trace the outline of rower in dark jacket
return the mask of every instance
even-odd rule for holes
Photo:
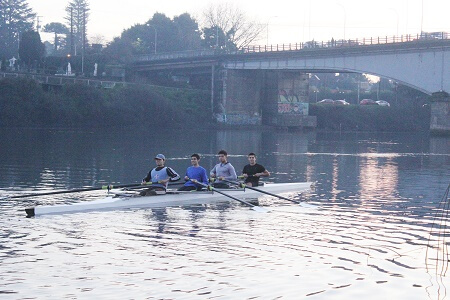
[[[260,177],[264,176],[265,177],[270,176],[270,173],[266,170],[264,166],[261,165],[256,163],[256,156],[254,152],[248,154],[248,158],[249,164],[245,166],[244,165],[243,172],[242,172],[245,179],[244,181],[248,186],[252,187],[258,186]]]
[[[173,182],[179,180],[180,176],[171,168],[165,166],[165,156],[162,154],[157,154],[154,159],[155,159],[156,167],[152,169],[142,181],[143,185],[147,182],[151,182],[153,184],[149,188],[140,193],[143,195],[152,195],[156,194],[155,191],[165,191],[167,188],[169,182]]]

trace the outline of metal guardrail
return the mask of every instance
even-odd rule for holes
[[[212,57],[221,55],[232,54],[260,53],[265,52],[273,52],[292,51],[318,49],[324,49],[350,47],[354,47],[372,45],[399,44],[400,43],[419,43],[441,40],[450,40],[450,33],[444,32],[435,32],[433,33],[425,33],[413,35],[389,36],[342,40],[336,40],[332,39],[328,41],[311,41],[299,43],[280,44],[272,45],[254,45],[245,47],[237,50],[229,51],[226,49],[216,49],[196,50],[162,53],[139,55],[135,56],[133,62],[135,63],[153,61],[185,58],[206,57]]]
[[[117,81],[108,81],[92,79],[83,78],[79,78],[72,76],[53,76],[37,74],[26,73],[4,72],[0,72],[0,77],[7,78],[27,78],[35,80],[43,84],[54,85],[77,84],[106,88],[112,88],[116,86],[124,86],[129,83]]]
[[[186,58],[196,57],[213,56],[217,55],[220,51],[219,51],[212,49],[207,49],[203,50],[193,50],[173,52],[150,54],[135,56],[135,62],[146,61],[165,60],[169,59]]]
[[[442,32],[438,32],[434,33],[425,33],[414,35],[388,36],[372,38],[368,38],[341,40],[333,40],[319,42],[315,41],[310,41],[302,43],[288,44],[264,45],[248,46],[242,49],[242,52],[246,53],[265,52],[293,51],[297,50],[321,48],[331,48],[354,47],[372,45],[398,44],[401,43],[409,43],[413,42],[418,44],[425,42],[440,40],[446,40],[450,39],[450,33]]]
[[[79,78],[72,76],[67,76],[63,75],[59,76],[54,76],[38,74],[28,73],[6,72],[0,72],[0,78],[27,78],[35,80],[42,84],[54,85],[77,84],[82,84],[87,86],[91,86],[95,87],[108,89],[109,88],[131,86],[145,86],[152,87],[156,89],[171,90],[179,91],[184,90],[204,92],[209,92],[209,90],[205,90],[189,88],[178,87],[162,86],[150,84],[142,83],[116,81],[94,80],[96,79]]]

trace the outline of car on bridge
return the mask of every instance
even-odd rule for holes
[[[364,99],[362,100],[361,100],[359,104],[362,105],[379,105],[376,103],[377,102],[371,99]]]
[[[316,103],[320,104],[333,105],[334,105],[334,103],[335,101],[331,99],[324,99],[318,102]]]
[[[380,106],[385,106],[390,107],[390,103],[384,100],[379,100],[375,102]]]
[[[334,103],[336,105],[350,105],[350,103],[349,103],[344,99],[342,100],[335,100]]]

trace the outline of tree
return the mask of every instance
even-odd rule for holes
[[[67,15],[65,18],[67,21],[70,29],[70,33],[74,35],[70,37],[71,52],[73,50],[77,51],[78,48],[82,48],[84,43],[86,48],[87,38],[87,25],[90,13],[89,14],[90,9],[88,0],[71,0],[71,1],[66,8]]]
[[[33,29],[33,22],[35,15],[29,7],[26,0],[0,0],[0,57],[9,58],[17,54],[18,44],[20,35],[24,32]]]
[[[175,27],[177,35],[176,34],[177,42],[177,50],[193,50],[201,48],[201,33],[199,29],[199,26],[196,20],[191,17],[188,13],[185,13],[180,15],[173,18],[173,23]]]
[[[160,13],[155,13],[152,18],[148,20],[145,24],[139,24],[135,25],[130,28],[123,31],[120,38],[115,38],[107,47],[104,53],[112,59],[124,62],[133,55],[154,53],[155,51],[160,52],[168,52],[199,49],[201,46],[201,34],[196,20],[186,13],[175,17],[172,20],[165,15]]]
[[[214,27],[203,28],[203,39],[202,41],[205,48],[219,49],[223,49],[227,48],[227,41],[226,36],[222,29],[217,26],[212,26]]]
[[[210,29],[215,29],[219,28],[223,33],[227,41],[223,42],[219,41],[221,43],[228,49],[236,47],[239,48],[245,47],[254,41],[260,38],[265,26],[257,22],[249,20],[245,13],[233,5],[225,3],[225,4],[210,5],[203,14],[204,18],[204,32]],[[205,40],[208,37],[204,36]]]
[[[52,23],[47,24],[43,27],[43,31],[46,32],[54,33],[54,51],[56,52],[58,49],[58,34],[69,34],[69,30],[68,27],[61,23],[56,22],[52,22]]]
[[[45,47],[41,40],[40,36],[38,32],[31,30],[33,31],[27,31],[22,34],[20,42],[19,50],[19,54],[21,59],[29,68],[39,62],[40,62],[45,53]]]

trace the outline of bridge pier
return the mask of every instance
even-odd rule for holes
[[[444,92],[433,93],[431,100],[431,111],[430,130],[432,134],[438,134],[450,135],[450,94]]]
[[[316,127],[316,118],[308,115],[309,107],[308,101],[309,75],[298,71],[250,70],[237,70],[225,69],[221,71],[221,93],[217,96],[215,112],[216,119],[220,123],[231,125],[267,125],[281,127]]]

